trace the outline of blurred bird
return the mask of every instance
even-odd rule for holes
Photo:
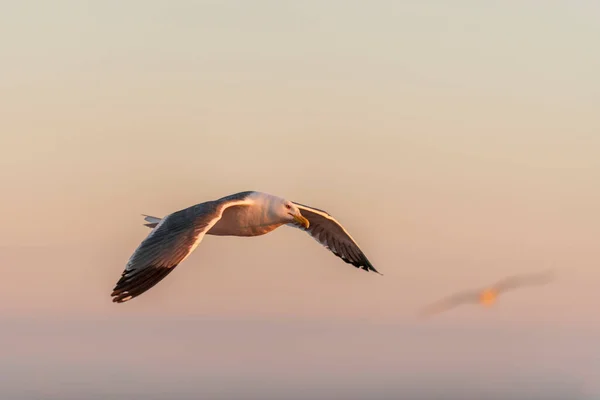
[[[452,295],[429,305],[422,309],[419,315],[424,316],[428,316],[449,310],[463,304],[480,304],[486,307],[492,306],[496,301],[498,296],[503,293],[523,286],[542,285],[551,282],[554,275],[552,271],[545,271],[540,273],[527,275],[514,276],[506,278],[489,287],[481,289],[463,292]]]

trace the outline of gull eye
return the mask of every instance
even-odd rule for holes
[[[290,204],[287,204],[285,205],[286,209],[289,209],[287,210],[291,209],[291,205]]]

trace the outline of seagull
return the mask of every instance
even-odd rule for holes
[[[479,304],[488,307],[492,306],[496,301],[499,295],[508,291],[521,287],[549,283],[553,276],[552,271],[545,271],[540,273],[527,275],[513,276],[504,279],[486,288],[463,292],[452,295],[425,307],[420,313],[421,316],[428,316],[446,311],[463,304]]]
[[[160,218],[143,214],[146,226],[152,229],[130,257],[111,295],[113,303],[122,303],[130,300],[149,290],[168,275],[194,251],[205,235],[250,237],[264,235],[283,225],[294,227],[306,232],[319,243],[345,262],[365,271],[371,271],[381,275],[373,266],[355,241],[341,224],[327,212],[266,193],[255,191],[244,191],[214,200],[194,205]]]

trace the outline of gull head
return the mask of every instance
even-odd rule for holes
[[[308,229],[310,225],[309,221],[303,216],[297,206],[293,203],[284,199],[280,199],[282,200],[273,204],[276,214],[283,220],[289,223],[292,223],[303,227],[306,229]]]

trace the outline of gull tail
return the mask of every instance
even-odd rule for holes
[[[142,214],[145,218],[143,219],[149,223],[143,224],[146,226],[150,228],[152,228],[156,227],[161,220],[161,218],[159,218]]]

